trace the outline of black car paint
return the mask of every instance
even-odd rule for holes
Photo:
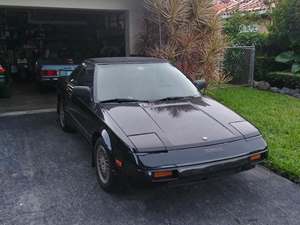
[[[267,145],[257,129],[241,117],[224,106],[205,96],[186,99],[182,99],[159,102],[140,103],[136,102],[128,103],[94,103],[95,81],[91,88],[91,99],[85,99],[81,97],[72,95],[72,89],[77,85],[75,80],[71,77],[59,82],[58,95],[59,101],[64,101],[66,113],[74,123],[78,130],[88,141],[93,146],[99,137],[103,145],[110,152],[113,159],[123,160],[124,166],[118,171],[126,176],[141,177],[151,181],[151,172],[168,169],[176,171],[178,178],[190,173],[186,171],[197,171],[201,174],[210,167],[205,176],[214,171],[218,173],[228,169],[236,172],[252,168],[257,164],[250,161],[250,156],[261,152],[264,159],[267,155]],[[89,67],[94,69],[96,65],[109,64],[109,59],[105,59],[105,63],[101,63],[101,59],[86,60],[82,67],[82,71]],[[126,60],[113,59],[111,63],[146,63],[152,60],[136,58],[126,58]],[[238,129],[235,123],[243,123],[246,133]],[[235,160],[244,164],[231,163]],[[155,63],[161,63],[156,58]]]

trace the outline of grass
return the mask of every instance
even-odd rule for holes
[[[251,122],[260,130],[267,141],[269,146],[269,158],[267,163],[267,166],[295,181],[300,182],[300,100],[292,97],[254,89],[245,87],[234,87],[230,86],[228,87],[220,88],[209,91],[209,95],[238,113]]]

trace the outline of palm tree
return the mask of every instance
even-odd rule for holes
[[[146,20],[145,25],[148,31],[146,35],[144,34],[141,42],[146,44],[144,51],[147,55],[158,57],[165,58],[171,61],[191,79],[197,79],[202,78],[208,81],[219,80],[224,77],[219,70],[224,49],[226,46],[226,40],[222,33],[222,24],[216,13],[211,0],[144,0],[146,11]]]

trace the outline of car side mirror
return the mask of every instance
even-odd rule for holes
[[[86,86],[75,86],[74,88],[73,86],[72,94],[73,96],[82,98],[83,99],[89,101],[91,101],[91,88]]]
[[[200,91],[207,88],[208,86],[207,82],[204,80],[198,80],[194,81],[194,84],[199,91],[200,89]]]

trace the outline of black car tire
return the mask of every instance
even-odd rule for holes
[[[57,106],[58,112],[58,120],[59,124],[63,131],[68,132],[75,132],[75,129],[73,125],[71,124],[69,119],[65,111],[64,101],[61,99],[59,99],[58,102],[58,108]]]
[[[109,192],[116,192],[117,188],[118,181],[119,179],[117,174],[116,173],[115,167],[111,156],[108,151],[101,143],[100,138],[96,143],[94,149],[94,155],[97,178],[98,182],[104,191]]]

